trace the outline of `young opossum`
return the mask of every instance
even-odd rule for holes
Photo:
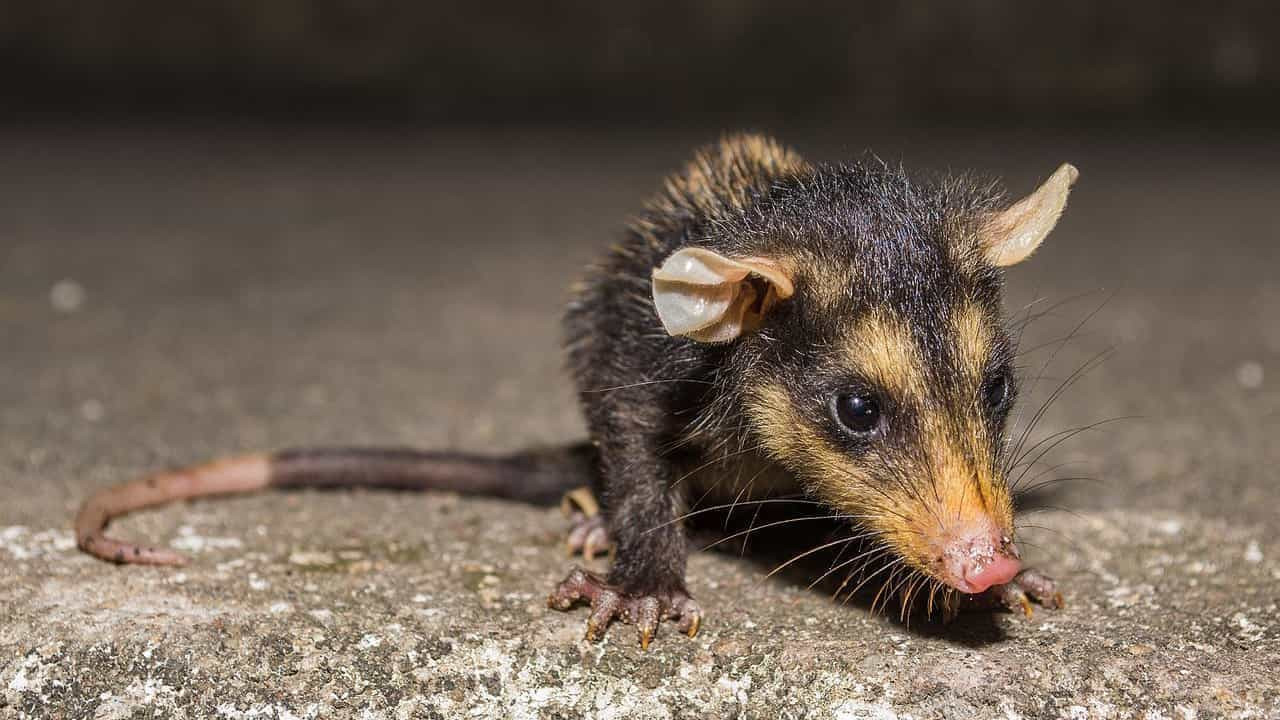
[[[980,598],[1030,612],[1029,600],[1057,607],[1062,601],[1051,579],[1023,568],[1014,538],[1013,505],[1004,470],[1006,420],[1016,395],[1013,339],[1002,323],[1000,269],[1029,257],[1056,223],[1078,171],[1064,163],[1035,193],[1009,205],[993,186],[958,177],[923,185],[878,162],[814,166],[767,137],[739,134],[701,151],[648,205],[615,248],[578,288],[565,316],[569,364],[591,432],[590,444],[496,458],[407,450],[321,449],[248,456],[146,478],[100,492],[85,503],[76,520],[78,545],[93,556],[120,563],[178,564],[181,555],[109,539],[102,532],[114,516],[174,500],[274,487],[367,486],[448,490],[550,504],[584,483],[599,497],[604,516],[583,521],[569,540],[589,557],[598,546],[615,545],[616,556],[606,578],[577,568],[552,592],[548,605],[562,610],[589,602],[588,637],[597,638],[615,618],[636,624],[645,648],[664,619],[694,636],[703,613],[686,588],[686,517],[695,499],[807,495],[911,571],[912,584]]]

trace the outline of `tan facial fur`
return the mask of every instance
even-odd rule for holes
[[[927,384],[923,369],[923,361],[909,329],[904,323],[887,313],[870,315],[856,323],[847,336],[842,353],[848,367],[887,391],[891,396],[918,403],[926,398]]]
[[[872,531],[912,568],[931,574],[939,562],[938,547],[958,529],[986,525],[1003,534],[1013,535],[1012,501],[995,459],[990,434],[977,400],[986,362],[994,340],[993,320],[978,305],[962,305],[950,320],[948,344],[953,347],[957,392],[974,399],[968,404],[940,395],[925,370],[927,360],[905,324],[888,313],[872,314],[853,323],[837,361],[887,394],[900,420],[911,427],[905,437],[889,429],[890,438],[873,441],[865,454],[850,453],[840,446],[802,410],[782,383],[764,385],[753,393],[747,411],[770,456],[800,474],[808,490],[837,511],[852,516],[861,527]]]
[[[980,305],[970,302],[960,306],[953,315],[951,322],[955,350],[958,362],[958,367],[968,379],[976,383],[981,381],[982,374],[994,342],[994,320]]]

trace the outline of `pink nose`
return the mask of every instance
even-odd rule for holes
[[[971,593],[979,593],[992,586],[1008,583],[1017,575],[1021,568],[1021,564],[1019,560],[1004,554],[997,554],[989,562],[968,564],[964,569],[963,579],[970,587],[967,591]]]
[[[1010,582],[1022,568],[1017,548],[1008,537],[987,527],[974,531],[956,533],[942,544],[940,555],[942,575],[945,582],[963,593],[972,594],[980,593],[993,586]]]

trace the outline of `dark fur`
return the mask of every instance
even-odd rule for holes
[[[947,403],[963,404],[955,416],[968,418],[971,395],[952,391],[951,346],[944,330],[952,309],[961,298],[975,299],[995,318],[1000,317],[1000,275],[977,258],[978,217],[1001,201],[991,187],[956,178],[924,185],[875,160],[779,173],[757,172],[745,206],[713,205],[671,189],[634,223],[625,241],[596,269],[565,315],[570,364],[592,435],[600,445],[600,472],[596,486],[618,548],[608,581],[633,594],[684,588],[686,546],[681,523],[674,521],[690,503],[690,486],[677,480],[729,450],[758,446],[741,418],[746,395],[768,378],[784,383],[796,407],[809,410],[813,422],[827,428],[831,441],[856,454],[863,449],[835,426],[823,409],[830,392],[862,382],[826,350],[846,338],[850,321],[873,308],[886,309],[907,321],[930,364],[928,379]],[[650,294],[650,274],[670,253],[687,246],[701,246],[730,257],[794,258],[796,296],[778,305],[758,331],[727,345],[707,345],[665,334],[656,316]],[[900,407],[903,422],[888,441],[912,453],[911,413]],[[1008,338],[1001,334],[990,372],[1005,372],[1012,358]],[[817,290],[835,282],[846,290],[834,305]],[[1004,411],[986,416],[993,437],[1003,430]]]

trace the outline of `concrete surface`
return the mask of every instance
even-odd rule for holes
[[[1067,442],[1049,457],[1098,482],[1062,483],[1041,496],[1022,533],[1035,562],[1065,584],[1068,607],[1027,620],[1007,614],[966,616],[948,627],[903,623],[806,589],[803,577],[765,577],[767,561],[703,552],[691,560],[691,589],[709,612],[703,633],[691,641],[667,631],[646,654],[624,626],[599,646],[581,643],[584,618],[545,611],[544,594],[567,569],[559,513],[493,501],[374,493],[280,494],[169,507],[118,522],[119,535],[154,538],[194,555],[183,570],[109,567],[75,552],[69,516],[89,491],[151,469],[248,449],[323,442],[397,443],[485,450],[567,440],[582,433],[557,352],[557,314],[568,282],[700,135],[654,134],[9,129],[0,134],[0,650],[0,717],[185,717],[270,718],[352,717],[1147,718],[1278,717],[1280,542],[1280,386],[1280,144],[1269,138],[933,134],[910,137],[789,135],[814,157],[841,158],[867,147],[916,167],[969,167],[1004,175],[1020,191],[1067,159],[1084,172],[1064,221],[1041,253],[1009,275],[1012,312],[1041,297],[1066,303],[1027,330],[1027,349],[1060,336],[1096,309],[1083,332],[1053,358],[1027,409],[1100,348],[1117,351],[1050,408],[1042,432],[1132,415]],[[1026,373],[1035,376],[1050,351],[1029,353]]]

